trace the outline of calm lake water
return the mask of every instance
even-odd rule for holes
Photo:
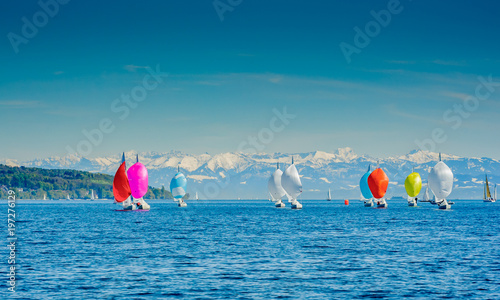
[[[335,201],[303,201],[304,210],[276,209],[269,201],[188,201],[188,208],[179,208],[172,202],[150,201],[152,210],[148,212],[115,212],[116,205],[102,201],[87,202],[67,201],[17,201],[17,291],[14,296],[7,291],[6,280],[8,250],[5,246],[1,258],[2,276],[0,297],[35,299],[149,299],[160,298],[213,299],[344,299],[377,298],[451,299],[455,298],[500,299],[500,203],[484,203],[480,201],[456,201],[452,211],[440,211],[427,202],[416,208],[407,207],[404,201],[389,201],[389,209],[366,208],[357,200],[348,205]],[[6,233],[7,203],[1,200],[1,212]]]

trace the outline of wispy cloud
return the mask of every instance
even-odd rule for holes
[[[125,65],[123,68],[128,71],[131,72],[135,72],[139,69],[144,69],[147,67],[145,66],[139,66],[131,64],[129,65]]]
[[[388,62],[386,63],[397,64],[415,64],[418,62],[414,61],[400,60],[390,60],[385,62]]]
[[[446,61],[437,59],[437,60],[432,61],[433,64],[443,65],[452,66],[465,66],[467,65],[465,61]]]
[[[35,108],[43,106],[43,102],[39,101],[19,100],[3,100],[5,101],[0,101],[0,106],[6,108]]]

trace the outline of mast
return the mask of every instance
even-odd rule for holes
[[[123,151],[122,158],[122,162],[121,160],[122,163],[125,162],[125,155]]]

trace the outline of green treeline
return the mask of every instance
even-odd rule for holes
[[[74,170],[56,169],[49,169],[18,167],[11,167],[0,164],[0,199],[7,199],[9,189],[16,191],[16,199],[43,199],[44,195],[49,199],[66,199],[68,195],[72,199],[91,199],[91,188],[99,199],[113,199],[112,186],[113,176],[99,173],[94,173]],[[146,199],[172,199],[171,193],[163,188],[149,187],[148,192],[144,197]]]

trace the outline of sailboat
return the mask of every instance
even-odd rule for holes
[[[43,199],[44,200],[48,200],[46,198],[46,194],[44,194]]]
[[[130,167],[127,171],[127,175],[131,191],[131,199],[136,206],[137,210],[150,210],[150,205],[145,202],[143,198],[148,190],[148,172],[146,167],[141,163],[139,161],[138,154],[136,157],[136,163]],[[134,199],[136,199],[135,204]]]
[[[180,168],[178,165],[178,171],[172,179],[170,184],[170,188],[171,192],[174,197],[174,201],[178,202],[178,206],[181,207],[185,207],[187,206],[186,202],[184,202],[183,198],[186,194],[187,182],[186,178],[183,173],[180,172]]]
[[[331,201],[332,200],[331,195],[331,193],[330,188],[329,188],[327,196],[327,201]]]
[[[285,191],[288,198],[291,203],[291,209],[302,209],[302,204],[297,201],[297,197],[302,193],[302,185],[299,174],[294,164],[293,155],[292,157],[292,164],[286,169],[281,178],[281,182],[282,186]]]
[[[374,206],[373,200],[373,196],[370,190],[368,183],[368,177],[370,176],[371,172],[371,166],[369,165],[367,172],[361,177],[360,182],[360,187],[362,199],[364,202],[364,206],[366,207],[370,207]]]
[[[92,188],[91,191],[91,196],[90,200],[92,201],[95,200],[94,192]]]
[[[283,173],[280,169],[279,165],[278,161],[276,169],[271,176],[268,181],[268,190],[272,201],[275,203],[275,207],[280,208],[286,207],[284,206],[286,205],[282,202],[282,198],[286,193],[282,186],[281,182]]]
[[[405,181],[405,188],[408,195],[408,205],[413,207],[417,206],[417,197],[416,197],[420,192],[422,185],[422,183],[420,175],[412,169],[412,173],[408,175]]]
[[[67,200],[71,200],[69,194],[67,194]]]
[[[377,168],[369,175],[367,180],[369,188],[374,198],[377,199],[377,208],[387,208],[388,205],[384,197],[386,193],[389,182],[388,178],[384,171],[377,165]]]
[[[428,181],[430,187],[436,197],[436,202],[440,210],[441,209],[451,209],[451,204],[447,202],[446,197],[448,197],[452,190],[453,184],[453,174],[450,168],[442,161],[441,157],[441,153],[439,153],[439,161],[431,170],[429,174]]]
[[[430,202],[429,188],[427,183],[426,187],[426,191],[425,189],[424,195],[422,200],[419,201],[423,202]]]
[[[125,157],[123,152],[122,161],[120,165],[115,174],[113,181],[113,192],[115,203],[121,203],[123,206],[123,210],[135,210],[136,206],[132,202],[130,198],[131,196],[131,191],[128,178],[127,178]]]
[[[483,200],[485,202],[496,202],[496,184],[495,187],[495,191],[494,196],[491,195],[488,180],[487,175],[485,175],[484,191]]]
[[[198,202],[199,199],[198,194],[196,191],[195,198]]]

